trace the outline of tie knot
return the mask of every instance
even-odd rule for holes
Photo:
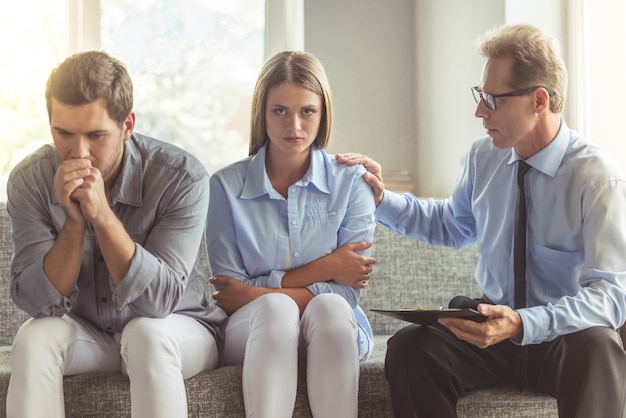
[[[518,185],[523,185],[524,183],[524,177],[525,175],[531,167],[531,166],[524,161],[522,160],[518,160],[518,174],[517,178],[518,182]]]

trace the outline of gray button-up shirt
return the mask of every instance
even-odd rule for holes
[[[109,197],[110,206],[137,246],[128,272],[117,287],[111,279],[93,230],[88,226],[84,239],[84,254],[77,283],[69,297],[64,297],[49,282],[43,268],[43,259],[54,243],[66,219],[65,211],[58,205],[53,192],[53,178],[61,162],[54,146],[45,145],[21,162],[11,173],[8,183],[8,210],[13,223],[14,255],[12,262],[11,294],[16,304],[34,317],[61,316],[69,312],[87,319],[105,331],[120,332],[128,321],[139,316],[164,317],[174,312],[191,316],[207,324],[221,320],[222,314],[209,307],[205,298],[206,280],[197,265],[199,247],[204,230],[209,198],[208,174],[203,166],[195,157],[175,146],[136,133],[125,143],[121,171]]]

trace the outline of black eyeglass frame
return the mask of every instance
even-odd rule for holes
[[[552,96],[554,95],[546,88],[542,86],[535,86],[506,93],[496,95],[484,92],[479,86],[475,86],[471,88],[472,94],[477,104],[482,100],[486,107],[490,110],[497,110],[496,98],[505,97],[509,97],[522,96],[530,93],[534,91],[539,88],[543,88],[547,90],[549,95]]]

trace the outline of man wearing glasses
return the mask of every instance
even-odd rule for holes
[[[365,177],[374,190],[379,222],[421,241],[459,248],[476,243],[481,254],[474,275],[485,296],[479,301],[467,299],[456,307],[473,305],[488,319],[481,323],[455,318],[442,318],[436,326],[411,325],[401,330],[388,341],[386,372],[396,417],[456,417],[456,401],[468,391],[514,382],[522,389],[530,389],[556,396],[560,417],[625,417],[626,377],[626,356],[617,330],[626,319],[626,181],[610,156],[569,128],[561,116],[567,88],[567,72],[554,40],[529,24],[500,27],[487,33],[479,42],[479,52],[486,57],[482,85],[471,89],[477,104],[475,115],[482,120],[488,134],[474,142],[466,156],[452,193],[448,199],[422,201],[409,194],[400,195],[384,190],[380,165],[359,153],[339,156],[347,164],[363,163],[371,173]]]

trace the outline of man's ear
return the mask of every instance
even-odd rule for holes
[[[550,96],[548,92],[545,88],[541,87],[535,90],[535,109],[536,113],[541,113],[549,109],[550,101]]]
[[[131,111],[122,124],[123,136],[124,141],[125,141],[129,140],[133,131],[135,124],[136,116],[134,112],[135,111]]]

